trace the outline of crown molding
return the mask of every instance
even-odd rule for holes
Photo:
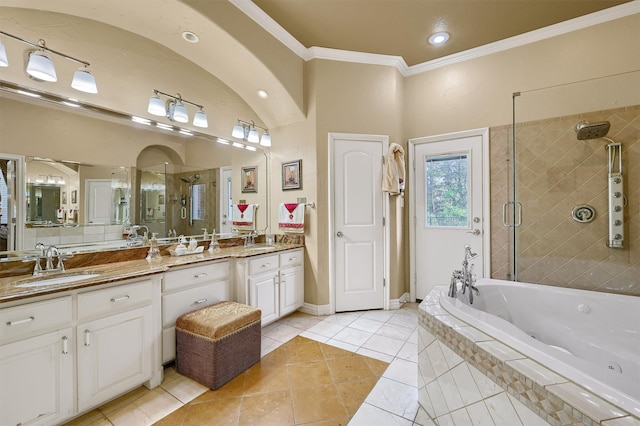
[[[454,64],[463,62],[511,49],[603,23],[640,13],[640,0],[636,0],[536,30],[492,43],[412,66],[408,66],[402,57],[398,56],[349,51],[318,47],[306,48],[250,0],[228,0],[287,47],[304,60],[320,59],[395,67],[405,77],[415,75]]]
[[[309,54],[308,49],[275,21],[250,0],[228,0],[234,5],[284,45],[301,58],[306,61],[312,59]]]

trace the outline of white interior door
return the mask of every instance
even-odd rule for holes
[[[111,179],[87,179],[85,192],[86,196],[87,212],[87,223],[110,223],[114,207],[114,201],[112,196]]]
[[[385,304],[385,252],[384,223],[385,205],[381,186],[382,178],[382,158],[388,143],[388,138],[384,136],[346,135],[331,134],[330,143],[333,150],[333,230],[334,254],[333,258],[335,290],[335,312],[384,308]]]
[[[480,130],[409,140],[413,150],[414,177],[412,181],[414,214],[412,242],[412,267],[415,280],[415,298],[422,300],[435,285],[448,285],[453,270],[460,268],[467,243],[478,256],[470,263],[474,264],[474,272],[479,278],[489,271],[488,254],[489,227],[488,200],[488,159],[488,130]]]
[[[232,167],[220,167],[221,179],[220,200],[219,204],[220,208],[220,224],[218,232],[222,234],[226,234],[231,233],[232,196]]]

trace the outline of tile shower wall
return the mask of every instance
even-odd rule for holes
[[[518,124],[516,165],[517,199],[522,205],[522,225],[517,229],[518,263],[518,277],[520,281],[640,296],[640,106],[629,107]],[[503,225],[502,204],[511,198],[510,162],[512,130],[511,126],[490,128],[490,139],[492,254],[491,277],[509,280],[511,240],[510,229]],[[603,139],[580,141],[576,139],[575,126],[581,120],[595,122],[607,120],[612,123],[608,137],[622,144],[623,174],[628,205],[625,210],[625,249],[612,249],[607,247],[608,233],[608,195],[607,178],[608,166],[607,141]],[[573,207],[583,204],[592,205],[596,211],[595,221],[588,223],[579,223],[570,218]]]

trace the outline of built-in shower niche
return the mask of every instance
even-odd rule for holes
[[[520,93],[514,96],[514,124],[509,156],[514,167],[510,172],[510,212],[514,210],[513,223],[506,223],[513,233],[511,241],[513,276],[519,281],[636,295],[640,295],[640,206],[634,201],[640,199],[640,92],[629,89],[640,80],[639,72]],[[624,181],[622,192],[610,187],[616,173],[621,168]],[[589,206],[589,220],[576,220],[576,210],[583,206]],[[611,147],[618,144],[621,152],[614,156]],[[596,127],[610,122],[608,132]],[[611,105],[629,105],[611,109]],[[592,134],[584,135],[591,128]]]
[[[163,164],[147,167],[139,170],[139,220],[135,223],[149,227],[149,233],[157,233],[160,238],[172,236],[174,230],[176,236],[202,235],[205,228],[208,233],[213,232],[218,222],[216,205],[217,199],[217,182],[219,175],[219,169],[202,169],[181,165]]]

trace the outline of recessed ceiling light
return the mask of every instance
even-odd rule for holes
[[[267,92],[264,90],[261,89],[257,91],[258,96],[264,99],[268,98],[268,92]]]
[[[182,37],[187,41],[192,43],[196,43],[199,41],[199,37],[194,33],[190,31],[186,31],[182,32]]]
[[[428,40],[430,44],[435,45],[441,45],[448,41],[450,35],[446,32],[439,32],[431,35]]]

